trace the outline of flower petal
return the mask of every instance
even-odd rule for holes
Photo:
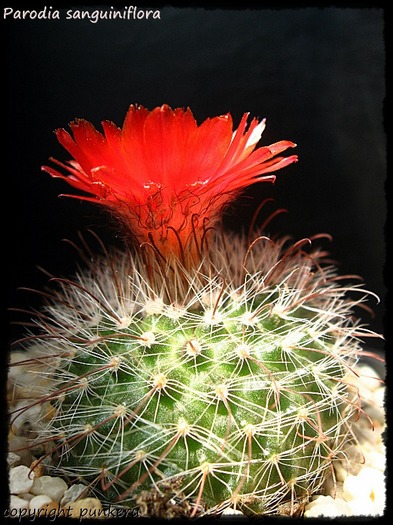
[[[113,210],[128,227],[138,244],[151,243],[163,259],[182,258],[182,263],[191,268],[197,264],[207,226],[212,226],[220,220],[224,209],[247,185],[262,181],[274,181],[275,175],[265,175],[297,161],[297,156],[281,157],[277,155],[296,145],[291,141],[282,141],[255,149],[265,127],[266,120],[252,119],[247,129],[248,112],[244,114],[237,129],[233,131],[232,117],[229,113],[207,119],[199,126],[190,109],[172,108],[165,104],[150,111],[139,105],[130,106],[121,129],[109,121],[102,121],[103,134],[86,120],[78,119],[70,123],[71,134],[64,129],[58,129],[55,136],[74,159],[67,164],[50,159],[64,170],[65,175],[47,165],[42,168],[53,177],[66,179],[71,186],[92,196],[81,196],[82,199],[95,201]]]

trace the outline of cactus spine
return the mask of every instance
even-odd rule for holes
[[[247,237],[218,232],[222,211],[241,189],[255,181],[274,180],[274,175],[260,176],[297,161],[297,156],[275,156],[295,144],[286,140],[254,151],[266,123],[253,120],[246,131],[247,113],[233,134],[230,115],[217,117],[197,126],[189,110],[171,110],[167,105],[149,112],[143,108],[131,106],[122,130],[105,121],[103,136],[84,120],[72,123],[73,138],[64,130],[57,130],[59,140],[75,159],[67,165],[57,162],[68,173],[67,177],[47,166],[44,170],[95,197],[84,197],[110,208],[132,230],[133,248],[105,253],[92,259],[74,279],[51,279],[55,286],[46,308],[37,316],[38,334],[25,340],[24,374],[16,385],[31,400],[13,411],[14,423],[27,409],[36,408],[39,432],[32,444],[56,472],[82,480],[99,492],[107,502],[139,506],[148,516],[161,513],[148,506],[156,497],[175,512],[193,517],[222,511],[226,506],[235,506],[250,514],[287,512],[292,515],[319,487],[352,436],[351,424],[362,413],[360,396],[346,379],[361,349],[361,338],[369,334],[353,317],[355,307],[367,298],[368,292],[341,279],[323,251],[313,247],[309,238],[291,244],[290,239],[273,240],[258,232],[251,243]]]
[[[286,241],[259,240],[248,253],[245,239],[228,239],[217,240],[210,255],[218,271],[208,276],[201,273],[186,276],[189,284],[181,302],[167,300],[168,283],[174,279],[171,271],[150,283],[139,260],[126,251],[113,253],[93,261],[90,268],[80,273],[75,281],[61,280],[41,322],[43,335],[30,346],[30,353],[47,367],[36,380],[51,379],[38,403],[46,415],[49,404],[56,412],[47,424],[43,420],[39,441],[46,448],[54,467],[72,478],[76,474],[102,491],[106,500],[127,505],[152,488],[162,494],[169,489],[177,502],[189,502],[190,513],[215,512],[231,504],[251,513],[273,513],[286,501],[293,510],[320,486],[334,459],[342,453],[351,435],[351,422],[360,411],[360,401],[344,379],[359,355],[358,335],[363,331],[350,317],[355,304],[366,298],[361,289],[358,301],[348,299],[349,287],[341,286],[334,267],[323,264],[323,251],[304,251],[305,241],[288,247]],[[222,264],[237,252],[237,268]],[[223,251],[232,242],[229,254]]]

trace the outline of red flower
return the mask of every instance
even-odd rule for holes
[[[102,122],[103,134],[96,130],[90,122],[78,119],[70,124],[73,136],[63,129],[56,130],[57,139],[74,158],[66,164],[50,159],[67,171],[65,175],[50,167],[44,166],[44,170],[54,177],[64,178],[70,185],[93,196],[79,196],[83,199],[99,203],[114,211],[128,227],[139,244],[149,243],[165,258],[177,257],[188,267],[194,263],[207,227],[213,226],[220,220],[225,206],[247,186],[258,181],[275,181],[275,175],[263,176],[296,161],[298,156],[281,157],[276,155],[296,145],[289,141],[282,141],[254,150],[265,126],[265,120],[258,122],[254,117],[246,130],[248,114],[244,114],[239,126],[234,133],[231,114],[223,115],[208,119],[198,126],[190,109],[171,109],[167,104],[150,111],[143,107],[131,105],[125,119],[122,129],[107,121]]]

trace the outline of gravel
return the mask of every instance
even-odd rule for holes
[[[34,481],[34,473],[31,473],[30,468],[23,465],[19,465],[19,466],[12,468],[9,473],[9,489],[11,494],[17,495],[31,491]]]
[[[30,490],[31,493],[35,495],[48,495],[50,498],[50,500],[59,502],[62,498],[68,488],[67,484],[62,478],[45,475],[36,478]]]

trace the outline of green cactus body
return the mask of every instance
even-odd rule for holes
[[[190,501],[194,513],[218,511],[231,503],[247,512],[272,513],[285,501],[295,505],[318,489],[331,465],[348,440],[351,420],[357,408],[356,394],[348,388],[344,375],[356,359],[358,344],[353,323],[347,320],[355,302],[347,298],[347,290],[337,284],[333,267],[322,268],[321,257],[316,251],[311,255],[297,250],[289,256],[283,242],[270,242],[253,251],[258,266],[244,272],[241,263],[235,272],[222,266],[216,277],[188,276],[189,298],[172,302],[152,289],[137,271],[129,272],[129,255],[117,253],[111,258],[92,265],[92,275],[83,274],[73,283],[64,280],[56,301],[47,308],[59,334],[38,344],[40,355],[57,354],[57,358],[47,366],[54,381],[51,392],[41,403],[51,402],[57,411],[44,432],[56,467],[69,476],[78,476],[101,489],[107,501],[131,505],[137,494],[152,489],[163,492],[170,486],[177,499]],[[239,260],[244,260],[244,243],[238,241]],[[52,322],[45,331],[53,336],[54,330]]]

